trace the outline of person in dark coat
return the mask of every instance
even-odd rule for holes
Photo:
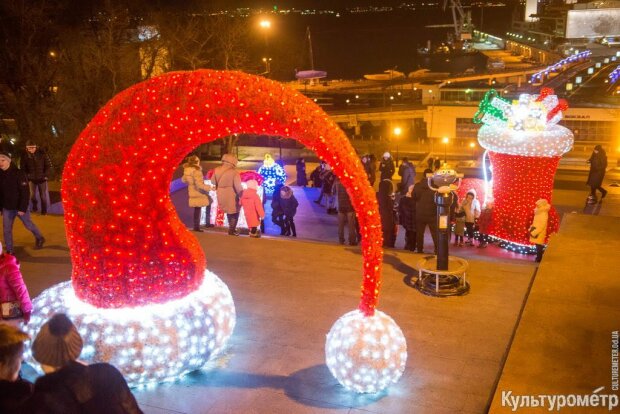
[[[433,241],[435,252],[437,249],[437,214],[436,205],[434,201],[435,193],[429,186],[426,174],[432,174],[431,169],[426,169],[422,178],[419,182],[415,184],[413,191],[413,198],[415,203],[416,241],[416,251],[419,253],[424,253],[424,233],[427,225],[429,227]]]
[[[13,224],[16,217],[20,219],[24,225],[35,237],[35,249],[42,249],[45,239],[37,227],[32,221],[28,207],[30,194],[27,178],[23,171],[19,170],[11,161],[11,154],[0,150],[0,206],[2,210],[3,232],[6,253],[13,255]]]
[[[280,228],[280,235],[284,235],[284,213],[281,206],[280,199],[281,201],[280,191],[284,185],[281,183],[277,183],[274,188],[274,192],[272,196],[272,200],[271,204],[272,210],[271,218],[272,222]]]
[[[368,157],[368,161],[369,161],[368,165],[369,175],[370,173],[369,178],[371,186],[374,186],[374,184],[376,180],[376,158],[374,154],[369,154]]]
[[[389,152],[385,152],[379,166],[380,176],[380,180],[384,180],[386,179],[391,180],[395,172],[395,167],[394,162]]]
[[[321,161],[319,165],[314,169],[310,176],[310,180],[312,181],[313,185],[313,187],[318,188],[322,187],[322,181],[320,176],[324,169],[326,164],[324,161]]]
[[[367,156],[366,154],[361,157],[361,162],[367,177],[370,183],[370,161],[368,155]]]
[[[24,412],[21,408],[31,395],[33,391],[33,384],[28,381],[24,380],[20,377],[20,370],[23,357],[24,345],[25,341],[29,340],[29,336],[11,324],[5,323],[0,324],[0,413],[13,413]]]
[[[436,171],[440,169],[442,164],[442,162],[440,158],[436,158],[434,162],[434,170],[432,171]]]
[[[28,179],[30,191],[30,200],[32,204],[32,212],[38,211],[37,198],[37,192],[41,203],[41,215],[47,215],[47,203],[49,199],[48,186],[48,179],[51,173],[51,162],[48,156],[43,149],[37,147],[37,144],[30,140],[26,142],[26,150],[22,155],[20,159],[20,168],[26,175]]]
[[[345,244],[344,229],[346,223],[348,230],[348,239],[349,245],[353,246],[357,245],[357,233],[355,212],[348,194],[343,184],[337,179],[334,184],[337,196],[338,212],[338,235],[340,244]]]
[[[605,152],[601,145],[596,145],[588,162],[590,165],[590,169],[588,177],[587,184],[591,189],[590,195],[588,198],[588,203],[597,203],[597,198],[596,191],[598,190],[601,194],[601,201],[606,196],[608,191],[602,188],[602,184],[606,173],[607,163],[607,157]]]
[[[433,170],[435,161],[433,157],[429,157],[427,161],[428,167],[428,169]]]
[[[394,206],[394,189],[392,181],[388,179],[383,179],[379,184],[379,190],[377,194],[377,197],[381,219],[383,235],[383,247],[394,247],[396,238],[396,224]]]
[[[406,194],[410,186],[414,185],[415,181],[415,169],[413,164],[409,161],[407,157],[404,157],[399,169],[398,173],[401,178],[400,188],[402,194]]]
[[[410,185],[407,190],[406,194],[400,199],[398,207],[399,213],[399,220],[400,224],[405,230],[405,244],[404,248],[407,250],[414,251],[416,244],[415,212],[415,203],[413,197],[413,191],[414,185]]]
[[[77,329],[65,314],[56,314],[42,326],[32,345],[33,358],[41,364],[46,374],[35,382],[34,393],[26,405],[25,412],[36,414],[77,414],[81,413],[98,414],[137,414],[142,413],[123,376],[114,366],[104,363],[85,365],[77,361],[82,349],[83,343]]]
[[[280,191],[280,204],[284,217],[283,223],[284,229],[284,235],[289,236],[296,237],[296,227],[294,222],[294,218],[298,207],[298,202],[291,188],[287,186],[283,186]]]
[[[304,158],[297,158],[296,165],[297,178],[296,182],[298,186],[301,186],[306,187],[308,183],[307,177],[306,174],[306,166]]]
[[[335,198],[333,186],[336,177],[331,168],[327,163],[324,169],[320,176],[322,181],[322,186],[321,195],[318,201],[314,201],[320,203],[320,202],[324,196],[327,197],[327,214],[337,214],[335,203]]]

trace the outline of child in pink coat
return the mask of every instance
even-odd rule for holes
[[[265,215],[262,203],[257,193],[258,183],[256,180],[250,180],[246,182],[247,187],[243,192],[240,199],[240,203],[243,209],[248,228],[250,228],[250,237],[260,237],[260,231],[257,229]]]
[[[31,302],[27,288],[24,282],[19,268],[19,264],[15,256],[2,252],[2,246],[0,243],[0,303],[2,307],[2,319],[12,319],[22,317],[25,324],[29,322],[33,306]],[[18,311],[15,305],[20,305]]]

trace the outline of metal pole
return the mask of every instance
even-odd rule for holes
[[[450,231],[450,207],[452,203],[453,197],[452,193],[444,193],[436,192],[435,197],[435,202],[437,206],[437,270],[448,270],[449,245]]]

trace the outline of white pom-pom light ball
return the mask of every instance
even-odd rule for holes
[[[327,336],[326,345],[326,363],[333,376],[347,389],[361,393],[374,393],[382,391],[391,384],[398,381],[404,370],[407,358],[406,340],[401,330],[391,317],[377,310],[373,316],[365,316],[359,309],[346,314],[336,321]]]
[[[236,324],[236,312],[232,296],[227,286],[213,273],[207,270],[200,288],[185,297],[162,304],[154,304],[131,308],[104,309],[95,307],[77,298],[70,282],[64,282],[46,290],[32,302],[37,312],[26,327],[27,332],[34,338],[42,325],[55,313],[65,313],[73,321],[85,343],[79,359],[88,363],[109,362],[121,371],[131,386],[173,380],[187,373],[201,368],[223,352]],[[34,367],[39,367],[28,348],[25,359]]]

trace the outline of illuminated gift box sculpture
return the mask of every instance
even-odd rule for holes
[[[478,123],[483,123],[478,133],[479,144],[488,151],[492,166],[493,179],[492,190],[494,206],[488,231],[490,235],[512,245],[511,249],[523,252],[530,252],[529,231],[533,218],[535,204],[538,199],[547,199],[551,204],[554,176],[561,156],[572,148],[574,139],[571,131],[557,124],[567,107],[566,101],[557,98],[551,88],[542,88],[539,95],[522,94],[519,99],[512,102],[500,97],[494,89],[486,94],[474,119]],[[549,215],[548,235],[557,231],[559,224],[559,216],[553,207]]]
[[[358,217],[362,236],[363,272],[362,294],[358,309],[345,315],[334,324],[326,340],[326,361],[330,370],[346,388],[362,392],[378,392],[402,376],[407,356],[405,339],[400,329],[391,318],[375,309],[380,288],[383,252],[380,220],[374,191],[369,185],[361,162],[343,132],[317,105],[296,91],[267,79],[242,73],[202,70],[191,72],[169,73],[136,85],[118,94],[99,111],[78,138],[71,151],[63,172],[62,189],[65,225],[72,263],[72,281],[51,287],[34,300],[35,312],[27,329],[33,337],[45,321],[55,312],[66,312],[75,323],[86,344],[80,358],[88,362],[107,361],[118,367],[132,384],[169,380],[201,367],[224,349],[235,325],[235,307],[229,290],[217,276],[207,270],[205,256],[197,240],[180,220],[170,199],[169,188],[173,173],[185,156],[200,145],[228,135],[245,133],[274,135],[294,138],[328,162],[347,190]]]

